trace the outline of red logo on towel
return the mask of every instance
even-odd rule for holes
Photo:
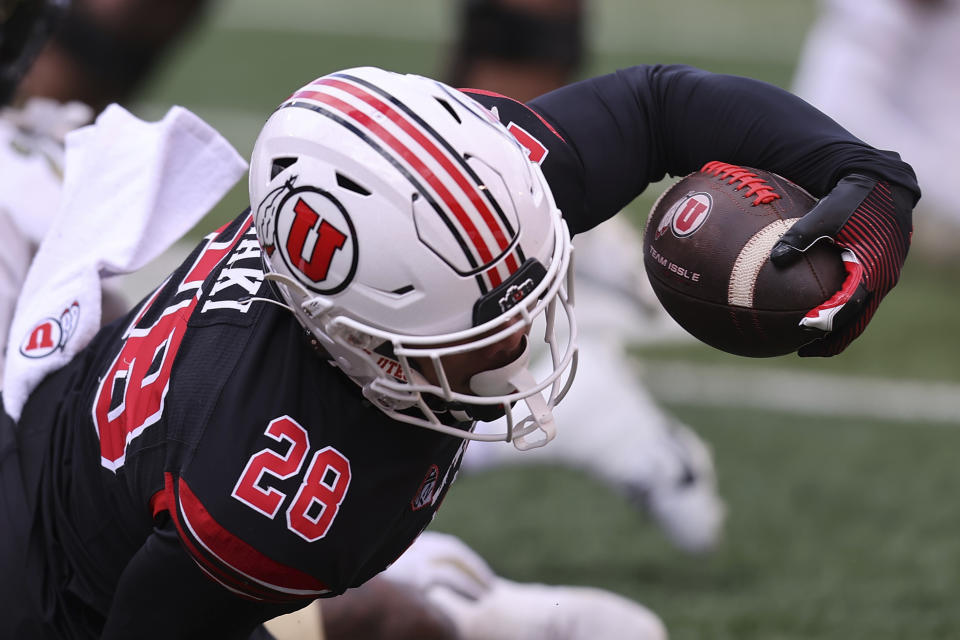
[[[33,358],[41,358],[47,356],[64,347],[74,332],[78,323],[80,308],[78,301],[73,301],[62,313],[59,319],[53,318],[46,318],[34,325],[20,344],[20,353],[26,357]]]

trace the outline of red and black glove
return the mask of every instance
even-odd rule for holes
[[[824,333],[824,337],[801,348],[798,353],[802,356],[831,356],[840,353],[863,332],[883,298],[896,284],[908,252],[912,231],[912,210],[915,203],[914,195],[903,187],[858,174],[851,174],[840,180],[831,192],[787,231],[771,250],[771,261],[777,266],[785,266],[793,262],[818,241],[830,241],[841,247],[847,275],[841,289],[822,304],[807,313],[801,324]]]

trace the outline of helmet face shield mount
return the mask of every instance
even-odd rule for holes
[[[565,395],[576,367],[576,324],[573,313],[572,252],[569,233],[541,172],[502,125],[466,96],[432,80],[363,67],[325,76],[294,93],[269,119],[255,145],[250,172],[251,204],[270,279],[275,281],[283,299],[337,367],[357,383],[375,406],[397,420],[469,439],[513,441],[519,449],[546,444],[555,433],[551,408]],[[549,349],[553,371],[537,380],[527,367],[530,351],[542,342]],[[506,433],[474,435],[469,428],[473,418],[490,419],[507,414]]]

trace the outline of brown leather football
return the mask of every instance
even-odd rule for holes
[[[648,277],[659,299],[670,315],[693,336],[714,347],[741,356],[768,357],[791,353],[818,336],[798,325],[804,315],[840,289],[846,274],[838,248],[827,242],[818,242],[790,267],[778,268],[769,261],[769,251],[795,220],[813,208],[817,200],[791,181],[767,171],[713,161],[675,183],[662,194],[650,212],[644,236],[644,261]]]

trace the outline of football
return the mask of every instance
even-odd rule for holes
[[[712,161],[673,184],[658,198],[647,220],[643,242],[645,271],[659,300],[670,315],[693,336],[718,349],[741,356],[768,357],[790,354],[818,336],[798,324],[805,314],[839,290],[846,275],[838,247],[824,241],[816,244],[786,269],[774,266],[768,258],[773,246],[792,224],[814,206],[817,200],[793,182],[767,171]]]

